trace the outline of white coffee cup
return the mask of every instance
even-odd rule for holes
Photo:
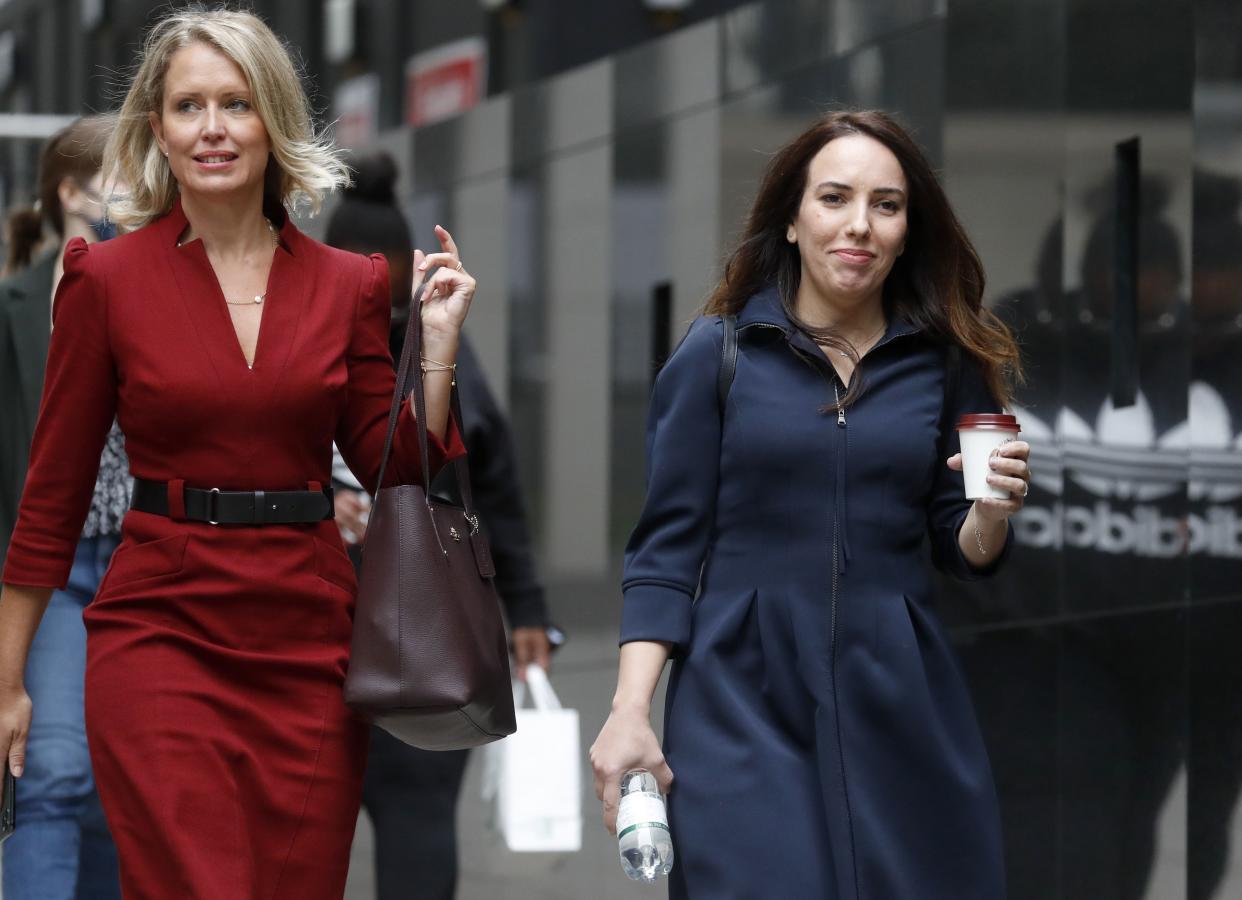
[[[1015,416],[1006,414],[967,414],[960,418],[957,425],[961,449],[966,499],[990,498],[1010,499],[1010,492],[989,484],[986,479],[991,472],[990,459],[997,454],[1001,446],[1017,439],[1020,429]]]

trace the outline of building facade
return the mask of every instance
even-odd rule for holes
[[[643,499],[643,423],[653,371],[710,292],[768,155],[823,109],[883,106],[910,125],[937,166],[989,272],[988,302],[1018,329],[1028,374],[1015,402],[1036,475],[1009,570],[984,588],[945,584],[940,611],[953,625],[1000,787],[1013,900],[1203,900],[1242,896],[1242,663],[1233,646],[1242,631],[1242,112],[1242,7],[1234,0],[772,0],[742,3],[515,3],[269,3],[253,4],[301,52],[326,119],[357,124],[358,141],[392,150],[404,170],[400,194],[422,242],[437,221],[451,227],[481,288],[469,327],[512,416],[540,553],[558,619],[572,632],[607,632],[618,621],[620,552]],[[8,69],[0,36],[0,98],[8,111],[73,112],[112,103],[105,77],[128,64],[152,5],[114,0],[0,2],[0,34],[10,34]],[[450,46],[474,91],[429,93],[434,111],[411,126],[418,58]],[[0,141],[0,169],[10,198],[29,190],[33,147]]]

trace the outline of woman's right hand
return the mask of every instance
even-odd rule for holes
[[[24,770],[27,740],[32,718],[32,702],[23,685],[0,686],[0,758],[6,759],[14,776],[20,778]]]
[[[674,780],[650,723],[649,713],[635,707],[613,710],[590,749],[589,754],[593,769],[596,794],[603,804],[603,822],[609,832],[615,834],[620,781],[624,774],[634,769],[648,769],[654,776],[662,793],[667,794]]]

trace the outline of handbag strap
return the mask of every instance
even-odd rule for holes
[[[718,372],[717,387],[718,403],[722,419],[724,415],[728,397],[736,371],[738,345],[736,316],[726,314],[721,317],[723,327],[721,364]]]
[[[401,357],[398,365],[381,463],[374,496],[378,496],[390,455],[402,398],[412,391],[420,454],[420,483],[430,503],[429,442],[423,384],[421,303],[424,291],[437,269],[431,269],[412,297]],[[463,455],[453,460],[453,467],[464,508],[474,530],[478,530],[478,519],[475,513],[468,466]],[[450,397],[451,413],[460,426],[464,427],[457,384],[455,376]],[[417,356],[418,364],[413,362]]]
[[[946,349],[945,360],[946,369],[944,383],[944,389],[939,427],[939,456],[944,457],[947,453],[949,436],[955,424],[951,419],[956,403],[961,374],[961,346],[951,342]]]

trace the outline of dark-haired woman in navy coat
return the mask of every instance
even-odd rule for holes
[[[988,478],[1012,499],[965,500],[955,423],[960,414],[1000,411],[1017,365],[1017,349],[1006,328],[981,306],[982,268],[922,153],[900,126],[882,112],[832,113],[773,156],[743,236],[712,299],[656,381],[648,435],[648,499],[625,556],[621,667],[612,713],[591,750],[606,825],[614,827],[620,774],[634,767],[650,768],[667,791],[677,861],[670,878],[670,896],[730,900],[998,900],[1006,894],[998,810],[989,765],[958,663],[933,608],[928,560],[964,579],[993,572],[1011,544],[1008,518],[1022,506],[1029,477],[1025,442],[1007,444]],[[740,352],[723,408],[718,394],[724,315],[736,316]],[[663,753],[650,727],[650,699],[668,657],[675,659],[667,697]]]

